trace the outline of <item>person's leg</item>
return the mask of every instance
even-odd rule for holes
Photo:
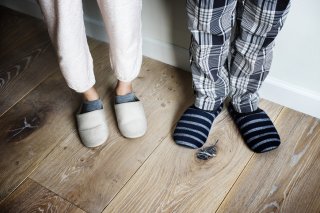
[[[87,42],[83,18],[82,0],[71,1],[55,0],[45,1],[47,0],[38,0],[47,25],[50,38],[56,50],[61,71],[69,87],[77,92],[82,93],[92,88],[95,83],[95,79],[93,71],[93,66],[92,59]],[[92,95],[88,98],[94,98]]]
[[[142,0],[97,0],[107,31],[110,47],[110,58],[112,66],[118,80],[116,91],[116,95],[124,95],[132,92],[132,86],[131,82],[137,77],[140,71],[142,60],[142,43],[141,20]]]
[[[265,152],[274,149],[280,145],[280,138],[271,120],[258,106],[259,99],[258,90],[269,72],[272,59],[272,52],[274,44],[274,40],[282,27],[289,9],[289,0],[246,0],[242,6],[239,22],[239,30],[231,49],[232,53],[232,57],[230,69],[230,93],[232,100],[229,110],[240,130],[249,148],[256,152]]]
[[[78,126],[79,132],[83,143],[87,146],[91,147],[99,145],[106,141],[108,135],[108,131],[105,119],[103,118],[104,114],[102,110],[102,103],[99,99],[99,95],[93,86],[95,82],[92,59],[87,42],[83,18],[82,0],[69,1],[61,0],[39,0],[38,2],[41,8],[43,15],[48,28],[49,35],[56,50],[61,71],[69,87],[79,93],[82,93],[83,99],[81,114],[77,114]],[[99,129],[94,128],[99,120]],[[99,119],[91,119],[93,115],[99,117]]]
[[[146,131],[146,119],[143,110],[142,104],[134,94],[132,88],[132,82],[139,74],[142,62],[142,43],[141,20],[142,0],[97,0],[106,28],[110,45],[110,59],[112,67],[118,80],[115,91],[116,95],[115,100],[115,109],[119,128],[122,135],[128,138],[134,138],[142,136]]]
[[[200,147],[206,142],[210,129],[215,118],[221,110],[223,102],[229,91],[228,74],[226,68],[226,61],[229,50],[229,45],[233,22],[235,8],[237,0],[187,0],[188,27],[192,35],[190,47],[190,57],[193,80],[193,85],[196,98],[194,106],[189,107],[182,116],[177,125],[173,136],[176,143],[180,145],[192,148],[196,148]]]

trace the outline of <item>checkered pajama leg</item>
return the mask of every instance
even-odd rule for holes
[[[190,47],[190,54],[191,68],[193,76],[193,85],[196,96],[195,106],[201,109],[213,111],[217,110],[229,92],[229,80],[228,73],[225,66],[229,51],[230,39],[232,28],[232,24],[234,21],[234,14],[237,1],[235,0],[187,0],[188,27],[191,32],[192,36]]]
[[[288,12],[290,5],[290,0],[246,0],[238,3],[237,12],[241,11],[238,15],[238,33],[236,36],[234,43],[231,47],[232,57],[230,71],[230,92],[232,100],[232,103],[236,111],[243,113],[255,111],[258,107],[259,96],[257,92],[269,72],[272,60],[272,52],[274,44],[274,40],[278,34],[282,27]]]

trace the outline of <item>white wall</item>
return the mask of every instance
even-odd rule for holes
[[[320,61],[320,15],[319,11],[320,7],[320,0],[295,0],[292,5],[286,24],[284,28],[277,39],[273,64],[271,76],[311,90],[319,94],[320,94],[320,67],[318,64]]]
[[[320,14],[318,11],[320,7],[320,1],[316,0],[293,0],[291,9],[286,23],[276,42],[276,47],[274,53],[274,61],[272,67],[271,73],[264,84],[260,93],[262,97],[297,110],[314,116],[320,118],[320,69],[317,62],[320,62],[320,43],[318,39],[320,35]],[[188,59],[188,48],[190,36],[186,26],[185,0],[143,0],[143,15],[144,55],[184,69],[189,70]],[[88,35],[101,40],[106,40],[106,38],[98,8],[94,0],[83,0],[84,4],[86,26]],[[34,0],[0,0],[0,4],[39,17],[40,15],[38,8]]]

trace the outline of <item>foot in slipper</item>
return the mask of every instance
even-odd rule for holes
[[[127,138],[137,138],[142,136],[146,133],[147,127],[147,122],[144,111],[143,106],[141,101],[135,97],[134,101],[127,102],[121,103],[117,103],[117,96],[116,98],[115,111],[117,119],[118,127],[122,135]]]
[[[100,109],[83,113],[81,110],[84,108],[82,106],[80,110],[78,114],[77,112],[76,118],[78,127],[78,131],[82,142],[86,147],[96,147],[103,144],[107,139],[109,135],[109,132],[108,128],[105,114],[104,109]]]

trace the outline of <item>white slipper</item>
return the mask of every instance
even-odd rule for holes
[[[78,113],[76,116],[78,127],[79,134],[82,142],[86,147],[96,147],[103,144],[107,139],[109,135],[109,131],[108,128],[105,114],[104,109],[100,109],[102,110],[96,110],[94,111],[81,114]]]
[[[119,129],[122,135],[127,138],[137,138],[142,136],[146,133],[147,127],[147,122],[144,111],[143,106],[141,101],[134,101],[136,102],[132,102],[117,104],[115,106],[115,110],[118,126]]]

